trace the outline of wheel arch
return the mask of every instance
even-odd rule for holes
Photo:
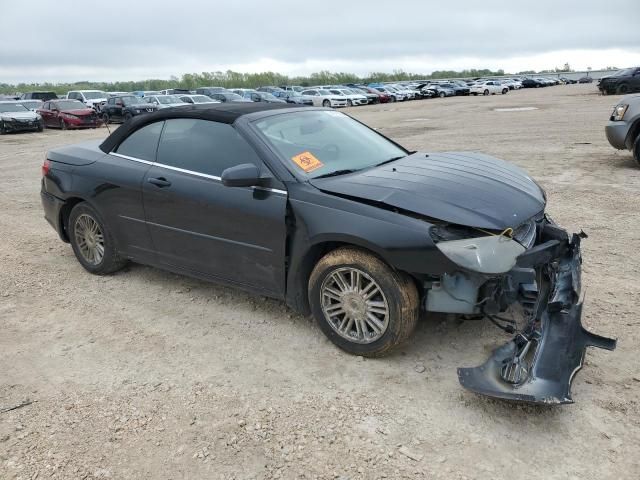
[[[625,139],[625,146],[628,150],[632,150],[634,143],[636,139],[640,134],[640,113],[637,118],[633,121]]]
[[[331,239],[327,238],[319,239],[310,245],[308,249],[298,258],[294,267],[288,276],[286,296],[286,301],[289,306],[305,315],[309,315],[311,311],[308,294],[308,287],[309,279],[314,268],[320,259],[332,251],[345,247],[352,247],[366,252],[377,257],[391,268],[395,270],[399,270],[384,256],[386,255],[373,245],[361,239],[354,237],[345,237],[338,239]],[[411,277],[418,287],[418,280],[408,272],[403,272]]]
[[[60,228],[60,234],[62,238],[65,242],[69,243],[70,240],[68,230],[68,223],[70,214],[74,207],[78,204],[86,201],[85,199],[78,196],[73,196],[67,199],[66,199],[64,204],[60,211],[58,220]]]

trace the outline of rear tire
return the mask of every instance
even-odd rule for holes
[[[118,255],[114,239],[98,212],[86,202],[81,202],[74,206],[69,216],[67,231],[75,256],[83,267],[92,274],[101,275],[112,273],[124,267],[127,261]]]
[[[335,345],[349,353],[369,357],[383,356],[402,343],[409,337],[415,328],[419,315],[419,295],[413,280],[406,274],[393,269],[375,255],[355,247],[343,247],[328,253],[316,265],[310,277],[308,287],[310,305],[314,316],[321,330]]]
[[[488,96],[490,93],[488,89],[486,90],[484,90],[483,95]]]
[[[133,117],[133,116],[130,112],[126,112],[124,116],[124,122],[126,122],[130,121]]]
[[[397,100],[395,96],[391,96],[390,98],[390,102],[395,103]]]
[[[446,96],[447,95],[443,92],[440,92],[439,95],[440,98],[445,98]]]
[[[618,93],[621,94],[625,94],[629,92],[629,90],[628,85],[624,84],[623,84],[618,87]]]

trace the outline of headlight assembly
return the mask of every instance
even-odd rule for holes
[[[484,274],[500,274],[508,272],[515,266],[518,256],[525,252],[525,248],[521,244],[510,238],[503,235],[493,235],[468,239],[438,242],[436,246],[449,260],[465,269]]]
[[[623,120],[625,114],[628,108],[628,104],[621,104],[615,106],[611,117],[611,120],[615,121],[619,121]]]

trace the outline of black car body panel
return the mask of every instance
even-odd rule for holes
[[[128,121],[100,144],[89,142],[48,152],[49,165],[42,181],[42,202],[47,220],[65,241],[68,237],[65,220],[74,204],[85,200],[98,212],[114,237],[118,254],[138,262],[208,280],[221,282],[286,301],[289,306],[303,313],[309,313],[308,276],[316,263],[326,252],[343,245],[357,246],[374,253],[392,267],[409,274],[422,290],[424,306],[440,280],[447,275],[474,276],[482,280],[480,312],[490,317],[518,301],[531,315],[527,328],[483,367],[459,371],[461,384],[476,392],[497,397],[541,403],[570,402],[569,386],[587,345],[613,347],[612,343],[579,329],[580,239],[569,235],[544,217],[545,194],[522,169],[485,155],[464,153],[414,153],[388,163],[349,174],[310,180],[293,173],[254,127],[254,122],[269,116],[325,109],[262,103],[199,105],[157,111]],[[254,153],[253,167],[260,175],[258,185],[249,187],[225,187],[222,177],[174,167],[159,161],[164,135],[171,122],[197,119],[222,125],[224,131],[241,137]],[[517,246],[522,252],[514,269],[500,275],[482,275],[466,270],[443,252],[440,237],[434,237],[432,230],[453,225],[465,230],[487,229],[497,231],[480,233],[498,239],[523,222],[533,225],[535,245]],[[151,158],[143,159],[122,154],[118,149],[130,136],[153,123],[160,123]],[[565,351],[570,353],[557,367],[555,384],[536,381],[531,372],[543,379],[549,365]],[[534,341],[536,356],[522,368],[521,349]],[[504,365],[516,365],[504,373]],[[516,243],[517,236],[504,240]]]
[[[543,193],[524,171],[515,166],[489,156],[475,153],[416,153],[389,164],[343,176],[312,180],[312,184],[321,190],[380,203],[451,223],[490,229],[504,229],[518,225],[542,211],[545,204]]]

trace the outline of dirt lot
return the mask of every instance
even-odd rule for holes
[[[414,150],[483,151],[523,166],[546,188],[553,218],[573,230],[585,229],[590,238],[584,242],[585,324],[596,332],[620,338],[616,352],[590,350],[572,389],[577,404],[555,408],[522,407],[477,397],[458,386],[455,367],[481,364],[492,349],[509,338],[487,322],[458,322],[435,316],[423,319],[412,341],[391,357],[370,361],[344,354],[327,341],[313,322],[289,311],[282,303],[137,265],[108,278],[88,275],[42,217],[39,195],[40,166],[46,149],[108,134],[106,130],[9,135],[0,137],[0,410],[30,398],[32,404],[0,414],[0,478],[229,479],[310,478],[585,479],[639,478],[640,470],[640,363],[638,359],[640,279],[640,171],[629,154],[611,149],[602,128],[617,98],[598,96],[593,85],[573,85],[515,92],[504,96],[457,98],[355,108],[350,113]],[[494,111],[510,107],[537,107],[527,111]]]

